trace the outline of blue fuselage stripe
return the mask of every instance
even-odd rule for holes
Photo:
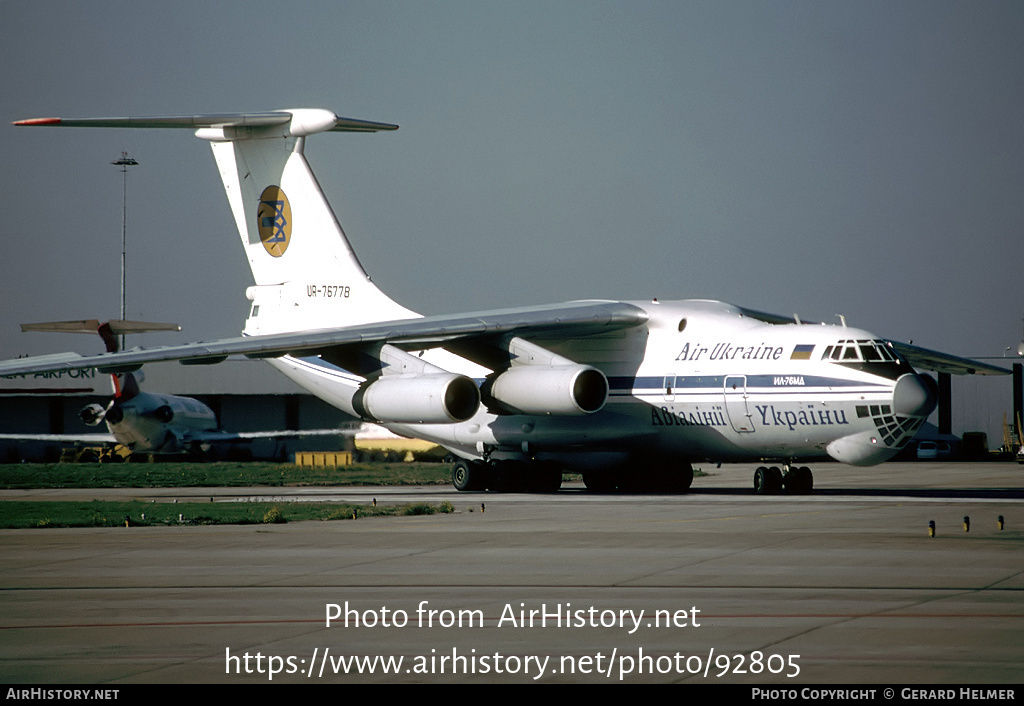
[[[746,390],[771,391],[788,391],[812,388],[889,387],[882,383],[816,376],[798,375],[746,375]],[[667,391],[666,380],[672,381],[672,376],[620,376],[608,378],[611,392],[635,392],[641,394],[648,394]],[[672,393],[678,394],[697,393],[723,390],[726,377],[743,377],[740,375],[728,376],[674,376],[674,383],[670,383]],[[802,383],[794,384],[793,379],[799,379]],[[777,380],[784,380],[783,384],[777,384]]]

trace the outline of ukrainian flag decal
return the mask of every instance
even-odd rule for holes
[[[283,190],[277,186],[268,186],[261,194],[257,212],[257,226],[261,242],[268,253],[274,257],[281,257],[289,246],[292,227],[292,218],[290,204]]]
[[[799,344],[795,346],[790,359],[793,360],[810,360],[814,347],[813,343],[809,345],[805,344]]]

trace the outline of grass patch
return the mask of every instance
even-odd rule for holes
[[[293,486],[438,485],[451,483],[450,465],[433,463],[391,463],[357,464],[336,469],[324,468],[301,468],[291,464],[251,462],[245,463],[196,463],[187,461],[166,463],[86,464],[0,464],[0,488],[12,489],[68,488],[197,487]]]
[[[277,524],[289,522],[316,520],[324,521],[351,519],[359,517],[418,515],[455,512],[452,503],[445,502],[435,506],[423,503],[409,505],[380,505],[376,507],[350,504],[304,503],[150,503],[140,501],[112,502],[96,500],[85,502],[0,501],[0,528],[13,529],[60,527],[108,527],[143,526],[254,524]]]

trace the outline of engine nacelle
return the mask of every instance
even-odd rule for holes
[[[103,421],[106,411],[104,407],[98,404],[94,403],[82,408],[79,413],[79,417],[86,425],[95,426],[99,424]]]
[[[608,381],[601,371],[591,366],[574,364],[553,366],[527,365],[511,367],[494,378],[487,391],[489,395],[511,411],[533,415],[581,415],[596,412],[604,407],[609,393]]]
[[[480,392],[473,380],[465,376],[448,373],[410,375],[385,375],[362,387],[352,399],[353,408],[365,419],[382,422],[436,424],[446,424],[466,421],[475,415],[480,404]]]
[[[110,424],[117,424],[121,423],[125,416],[123,407],[118,404],[114,404],[107,411],[103,419]]]
[[[174,412],[170,405],[164,404],[154,410],[150,414],[150,416],[160,422],[168,425],[174,418]]]

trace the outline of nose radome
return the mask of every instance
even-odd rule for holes
[[[928,416],[935,409],[937,398],[936,392],[937,386],[935,382],[931,377],[912,373],[907,373],[898,379],[893,392],[893,407],[896,414],[908,416]]]

